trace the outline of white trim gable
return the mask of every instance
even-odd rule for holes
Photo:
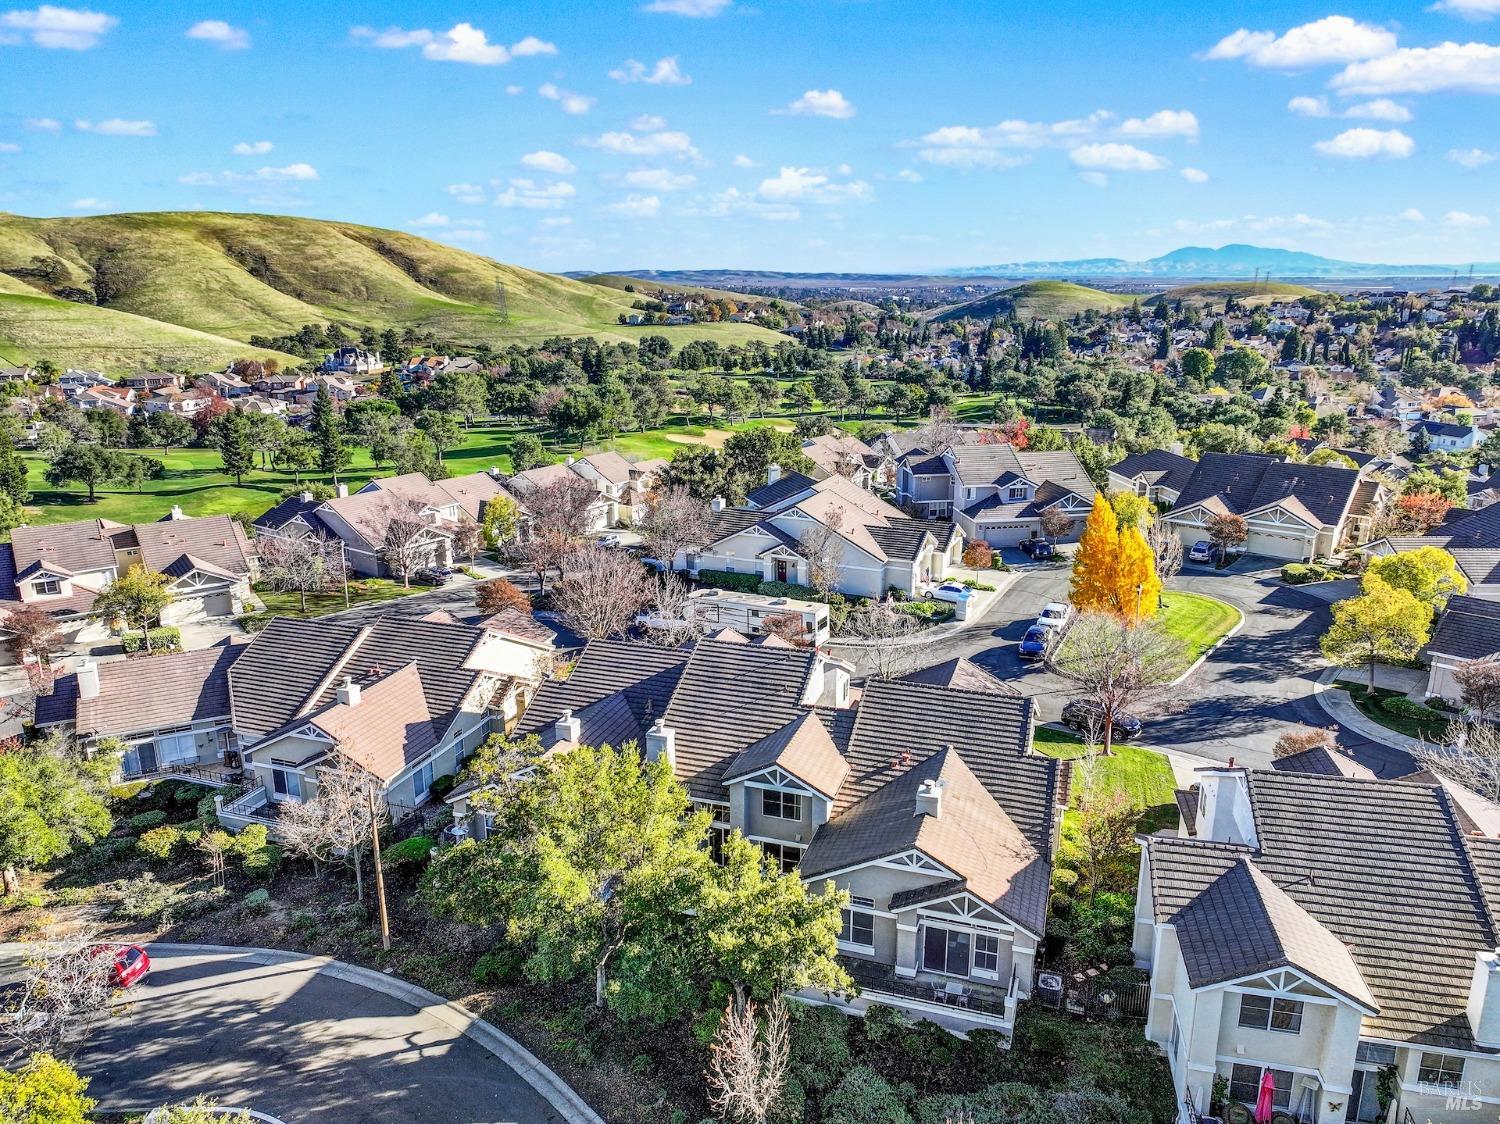
[[[1241,994],[1268,995],[1274,998],[1282,998],[1317,1004],[1347,1004],[1371,1016],[1379,1013],[1377,1009],[1294,967],[1286,966],[1252,974],[1207,986],[1199,990],[1221,990]]]
[[[982,901],[965,889],[943,898],[921,903],[917,908],[919,919],[939,921],[963,921],[968,923],[1003,927],[1010,929],[1022,928],[991,904]]]
[[[1252,512],[1245,513],[1244,517],[1248,522],[1253,520],[1262,522],[1274,527],[1290,527],[1296,529],[1301,528],[1316,531],[1322,528],[1276,503]]]
[[[775,789],[803,793],[825,799],[826,797],[801,780],[778,766],[772,765],[751,773],[726,779],[725,783],[743,783],[747,787],[763,789]]]

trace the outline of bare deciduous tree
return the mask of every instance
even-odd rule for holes
[[[76,1048],[101,1019],[108,1017],[116,947],[99,944],[97,935],[87,931],[30,945],[23,961],[24,975],[18,987],[11,991],[1,1019],[5,1034],[24,1053],[43,1053],[62,1058],[69,1048]]]
[[[654,591],[651,577],[639,561],[626,552],[594,547],[569,554],[564,561],[564,576],[556,583],[554,594],[556,603],[569,625],[586,638],[605,638],[623,633],[643,608],[650,603]]]
[[[317,771],[317,795],[311,800],[282,803],[278,824],[287,849],[311,859],[316,866],[344,858],[353,863],[358,899],[363,901],[362,861],[364,850],[370,843],[372,827],[369,794],[374,789],[375,821],[385,819],[385,802],[372,776],[342,753],[335,752],[333,763]]]
[[[1336,745],[1335,736],[1328,730],[1314,727],[1289,732],[1280,736],[1273,747],[1273,759],[1278,760],[1317,748],[1334,749]]]
[[[1182,570],[1183,559],[1183,548],[1181,540],[1173,528],[1164,525],[1159,521],[1154,520],[1147,527],[1145,537],[1154,557],[1157,575],[1163,585]]]
[[[642,536],[647,555],[660,561],[669,570],[678,551],[699,545],[704,541],[708,525],[708,507],[681,485],[655,491],[649,498],[644,516],[636,522],[636,529]]]
[[[1475,713],[1481,722],[1486,721],[1491,710],[1500,704],[1500,657],[1492,656],[1470,661],[1462,665],[1453,672],[1454,678],[1461,690],[1462,701]]]
[[[825,596],[837,586],[844,555],[845,541],[841,533],[844,517],[843,509],[833,508],[820,520],[814,520],[811,527],[803,531],[799,539],[799,551],[807,561],[809,585]]]
[[[260,581],[273,591],[299,593],[301,612],[307,613],[307,594],[328,591],[345,580],[348,572],[341,543],[310,536],[296,537],[277,535],[260,535],[255,541]]]
[[[1491,801],[1500,801],[1500,730],[1487,723],[1456,720],[1449,724],[1443,744],[1436,745],[1421,741],[1410,752],[1419,766],[1446,777]]]
[[[1112,890],[1117,888],[1106,883],[1107,873],[1112,863],[1129,852],[1133,844],[1139,815],[1129,794],[1103,775],[1099,765],[1100,754],[1091,753],[1073,764],[1077,796],[1075,808],[1079,841],[1091,902],[1101,889]]]
[[[917,622],[911,615],[900,610],[888,602],[872,602],[849,614],[842,631],[845,637],[871,642],[860,649],[872,679],[896,679],[915,669],[919,647],[902,642],[917,630]]]
[[[1055,671],[1079,686],[1082,695],[1100,709],[1104,728],[1102,752],[1106,756],[1112,752],[1113,728],[1120,716],[1142,708],[1159,698],[1187,665],[1185,645],[1151,622],[1133,626],[1110,613],[1087,613],[1080,615],[1057,648],[1051,662]]]
[[[960,431],[951,407],[935,406],[930,409],[927,421],[913,432],[913,436],[918,446],[931,452],[937,452],[951,445],[957,438]]]
[[[548,571],[562,568],[564,560],[585,538],[594,520],[592,509],[599,499],[596,487],[581,477],[572,474],[527,490],[523,497],[531,516],[529,539],[519,547],[519,553],[533,569],[543,590]]]
[[[480,524],[467,518],[462,518],[453,532],[453,547],[456,555],[472,563],[483,546],[484,532]]]
[[[1073,518],[1055,507],[1049,507],[1043,511],[1040,521],[1040,529],[1044,535],[1055,544],[1057,539],[1069,533],[1075,524]]]
[[[675,573],[665,572],[655,578],[651,601],[654,611],[651,619],[661,623],[648,625],[643,631],[648,642],[664,648],[682,647],[708,634],[708,625],[701,617],[691,611],[687,583]]]
[[[765,1005],[763,1025],[755,1003],[747,1004],[743,1011],[736,1011],[733,1001],[728,1004],[712,1044],[707,1077],[710,1105],[721,1120],[735,1124],[766,1124],[781,1103],[789,1067],[790,1042],[788,1017],[784,1000],[776,999]]]
[[[412,497],[386,493],[361,527],[367,539],[375,544],[382,563],[409,588],[411,575],[431,562],[433,541],[428,505]]]

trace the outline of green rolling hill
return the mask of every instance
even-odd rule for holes
[[[1007,317],[1013,315],[1022,320],[1040,319],[1053,320],[1066,318],[1090,309],[1108,311],[1127,306],[1135,298],[1126,294],[1111,293],[1069,282],[1057,281],[1032,281],[966,302],[935,309],[928,318],[939,321],[951,321],[960,319],[989,320],[997,316]]]
[[[1186,285],[1167,290],[1161,294],[1162,298],[1197,304],[1213,303],[1222,305],[1231,296],[1248,306],[1280,300],[1293,300],[1306,296],[1317,295],[1319,290],[1305,286],[1283,282],[1229,281]]]
[[[725,343],[784,337],[749,324],[706,324],[644,329],[617,324],[635,297],[622,291],[512,266],[406,233],[352,224],[282,216],[195,212],[163,212],[50,219],[0,215],[0,348],[10,360],[37,359],[120,368],[219,362],[253,353],[245,344],[251,335],[276,336],[310,322],[420,329],[459,344],[535,343],[554,334],[622,340],[657,331],[673,339],[711,338]]]

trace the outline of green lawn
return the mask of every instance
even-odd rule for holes
[[[1189,664],[1197,660],[1241,620],[1241,613],[1232,606],[1207,596],[1179,591],[1171,591],[1164,594],[1164,604],[1155,619],[1160,622],[1168,633],[1182,641],[1187,647]]]
[[[1176,814],[1174,791],[1177,786],[1170,762],[1163,754],[1142,747],[1126,745],[1115,742],[1111,756],[1097,758],[1100,782],[1125,791],[1142,813],[1142,831],[1150,831],[1166,825],[1157,821],[1165,817],[1167,823],[1175,822]],[[1085,748],[1076,736],[1045,727],[1037,727],[1034,744],[1038,752],[1058,760],[1077,761],[1085,756]],[[1075,796],[1078,788],[1075,778]]]
[[[346,607],[342,590],[307,595],[307,613],[301,610],[301,597],[297,593],[268,591],[257,589],[256,593],[265,605],[267,614],[275,616],[314,617],[342,610]],[[429,587],[417,586],[405,589],[400,582],[388,579],[365,578],[349,582],[350,606],[384,602],[424,591]]]

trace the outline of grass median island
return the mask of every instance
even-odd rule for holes
[[[1199,659],[1241,621],[1241,614],[1235,607],[1208,596],[1180,591],[1170,591],[1163,594],[1163,605],[1154,618],[1172,636],[1179,640],[1186,646],[1189,665]]]
[[[1372,693],[1366,684],[1340,679],[1331,684],[1332,689],[1344,690],[1361,713],[1374,722],[1400,734],[1434,743],[1441,743],[1446,739],[1448,724],[1455,717],[1408,702],[1391,705],[1391,700],[1405,699],[1404,693],[1396,690],[1376,687]]]

